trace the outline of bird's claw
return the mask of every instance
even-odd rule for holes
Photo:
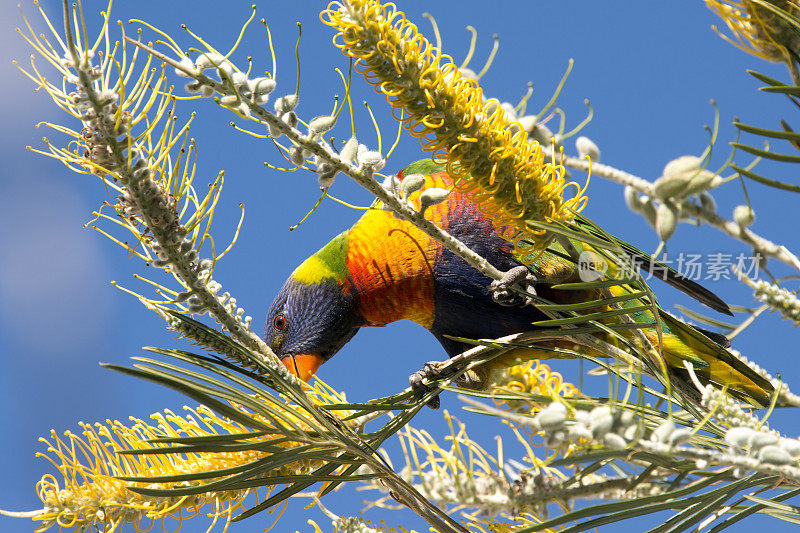
[[[409,376],[409,384],[413,391],[424,393],[429,391],[433,388],[424,381],[430,382],[438,378],[441,374],[440,370],[443,363],[438,361],[429,361],[423,365],[423,368]],[[440,407],[440,400],[437,395],[427,402],[428,408],[437,409]]]
[[[511,287],[515,285],[522,288],[529,294],[536,294],[535,285],[538,280],[534,274],[530,272],[528,268],[522,265],[511,269],[505,273],[500,280],[492,281],[489,287],[493,300],[497,303],[504,306],[519,306],[532,304],[533,300],[529,296],[521,295]]]

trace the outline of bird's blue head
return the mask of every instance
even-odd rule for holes
[[[341,256],[346,252],[346,234],[342,234],[299,266],[284,284],[269,309],[265,326],[265,341],[293,374],[306,381],[315,373],[319,366],[338,352],[355,334],[364,323],[356,309],[355,299],[350,289],[347,273],[344,269],[346,263]]]

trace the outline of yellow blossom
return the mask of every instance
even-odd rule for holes
[[[37,492],[44,508],[31,518],[41,523],[37,532],[46,530],[53,526],[74,528],[80,532],[93,527],[112,532],[122,523],[131,523],[137,531],[150,529],[153,521],[171,517],[179,522],[200,514],[202,508],[210,506],[209,515],[215,524],[222,517],[226,528],[234,512],[244,510],[243,501],[252,493],[258,498],[269,493],[272,485],[266,477],[306,474],[323,465],[319,461],[297,460],[246,479],[264,480],[263,486],[236,490],[219,490],[187,495],[165,495],[141,494],[137,489],[180,489],[194,487],[225,479],[270,456],[279,449],[296,447],[301,444],[289,439],[275,440],[282,436],[282,430],[254,432],[250,428],[218,415],[205,406],[186,408],[188,415],[180,416],[168,410],[151,415],[154,424],[133,417],[131,425],[109,420],[104,424],[81,424],[81,435],[66,431],[63,437],[52,431],[49,439],[40,439],[48,445],[47,452],[38,454],[46,458],[59,470],[60,480],[48,473],[37,483]],[[140,453],[145,450],[170,447],[169,443],[150,439],[179,439],[239,435],[242,451],[224,452],[183,451],[179,453]],[[319,381],[309,393],[316,402],[328,404],[345,400]],[[178,476],[197,473],[197,479],[158,482],[130,481],[131,478]],[[301,427],[305,426],[301,412],[287,405],[281,409],[283,417]],[[274,426],[266,418],[234,404],[236,410],[267,426]],[[170,444],[180,448],[183,444]]]
[[[507,369],[499,375],[494,383],[496,393],[511,392],[515,395],[519,395],[520,399],[495,399],[495,403],[510,410],[527,414],[537,410],[540,406],[524,399],[528,395],[536,395],[553,399],[560,398],[575,398],[581,395],[579,390],[572,384],[564,381],[560,373],[552,371],[548,365],[537,360],[532,360]],[[565,456],[569,456],[577,450],[578,446],[571,442],[566,444],[566,448],[559,448],[555,450],[556,454],[561,453]],[[532,430],[528,425],[520,428],[527,434],[532,445],[534,436],[542,435],[541,431]],[[507,421],[508,425],[516,426]]]
[[[789,52],[800,53],[800,37],[798,37],[800,8],[796,0],[768,0],[767,5],[751,0],[705,0],[708,7],[722,18],[732,32],[736,40],[729,38],[714,28],[723,38],[737,47],[760,58],[774,62],[791,61]]]
[[[517,245],[523,237],[541,250],[545,243],[544,230],[530,225],[528,221],[569,222],[587,202],[582,190],[570,199],[564,199],[564,190],[573,183],[566,183],[564,167],[553,159],[548,161],[539,143],[528,143],[528,133],[517,123],[510,122],[497,99],[485,100],[476,80],[464,77],[450,58],[426,40],[392,3],[385,6],[374,0],[351,0],[343,2],[332,2],[321,14],[322,21],[337,30],[334,42],[346,55],[358,59],[356,66],[394,108],[402,110],[404,125],[412,134],[421,138],[423,149],[434,152],[434,157],[446,159],[447,171],[458,180],[456,185],[459,190],[473,194],[473,199],[497,227],[507,227],[503,235]]]
[[[574,398],[580,394],[577,388],[570,383],[564,381],[560,373],[552,371],[548,365],[537,360],[532,360],[509,368],[499,376],[494,386],[509,390],[522,395],[529,394],[539,395],[554,398]],[[505,404],[515,410],[519,408],[519,402],[512,400],[504,400],[499,404]]]

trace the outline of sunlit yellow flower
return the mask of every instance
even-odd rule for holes
[[[171,517],[179,522],[202,513],[202,508],[211,506],[207,513],[215,524],[221,517],[226,527],[233,513],[242,509],[243,500],[252,493],[258,498],[269,493],[270,487],[220,491],[184,496],[157,496],[140,494],[129,488],[164,489],[190,487],[208,483],[235,473],[230,471],[208,479],[208,473],[250,465],[269,456],[273,452],[250,449],[233,452],[205,452],[193,451],[165,454],[129,454],[130,451],[167,447],[166,443],[148,442],[149,439],[205,437],[251,433],[251,429],[216,414],[204,406],[194,409],[187,408],[188,414],[180,417],[169,410],[151,415],[152,423],[131,417],[132,425],[110,420],[103,424],[81,424],[81,435],[66,431],[63,437],[52,431],[49,439],[40,439],[48,445],[47,453],[38,454],[48,459],[58,470],[61,478],[46,474],[37,485],[37,492],[45,508],[31,518],[42,523],[36,531],[43,531],[53,526],[74,528],[79,531],[102,526],[104,531],[113,531],[122,523],[131,523],[137,531],[150,529],[153,521]],[[323,465],[312,460],[299,460],[257,475],[255,479],[281,475],[305,474]],[[203,480],[151,483],[128,481],[118,478],[173,476],[187,474],[206,475]],[[344,399],[319,382],[309,394],[321,403],[338,403]],[[245,448],[282,436],[279,429],[274,434],[242,437],[240,441]],[[282,412],[302,428],[302,417],[287,405]],[[262,423],[269,424],[266,418],[234,405],[237,410]],[[275,445],[285,449],[297,446],[297,442],[285,441]]]
[[[560,373],[552,371],[548,365],[537,360],[532,360],[509,368],[499,375],[494,384],[497,388],[507,389],[522,395],[527,394],[541,395],[550,398],[571,398],[579,396],[579,391],[573,384],[564,381]],[[505,400],[499,403],[507,405],[516,411],[520,406],[520,402],[513,400]],[[528,406],[528,402],[523,403]]]
[[[548,161],[540,145],[528,142],[527,132],[517,123],[510,122],[497,99],[485,101],[476,80],[465,78],[452,60],[418,33],[416,26],[406,20],[404,15],[391,4],[384,6],[373,0],[351,0],[343,2],[332,2],[321,15],[323,22],[338,30],[333,42],[347,55],[358,59],[356,66],[394,108],[403,110],[405,127],[414,135],[420,137],[424,149],[434,152],[434,157],[446,159],[448,173],[458,178],[457,186],[461,191],[472,193],[476,202],[498,227],[507,226],[511,229],[506,237],[516,243],[524,237],[542,247],[544,231],[525,223],[531,221],[569,221],[587,202],[580,190],[573,198],[564,199],[564,190],[571,184],[566,182],[564,168],[553,159]]]
[[[768,0],[769,7],[751,0],[706,0],[707,6],[720,16],[733,33],[735,41],[715,29],[725,39],[739,48],[758,57],[774,62],[782,62],[791,61],[789,51],[796,54],[800,53],[800,19],[800,6],[796,0]]]
[[[563,398],[575,398],[580,396],[580,391],[572,384],[564,381],[560,373],[552,371],[548,365],[537,360],[533,360],[508,368],[498,375],[494,384],[496,393],[512,392],[521,399],[494,399],[498,406],[503,406],[510,410],[528,414],[539,410],[540,405],[524,398],[528,395],[542,396],[550,399]],[[567,443],[565,448],[558,448],[554,452],[569,455],[578,449],[575,443]],[[541,436],[543,432],[532,430],[528,425],[519,429],[527,433],[532,445],[534,436]],[[507,421],[508,425],[516,426]]]

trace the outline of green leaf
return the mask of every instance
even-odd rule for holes
[[[750,74],[755,77],[759,80],[771,86],[778,86],[785,85],[784,83],[775,79],[762,74],[755,71],[749,70],[745,70]]]
[[[731,168],[735,171],[748,178],[766,185],[776,188],[793,192],[800,192],[800,186],[784,183],[764,177],[742,168],[735,165],[731,165]]]
[[[800,141],[800,134],[792,131],[776,130],[772,130],[755,127],[738,122],[733,122],[734,126],[745,132],[761,136],[780,139]]]
[[[761,149],[756,148],[743,144],[732,141],[731,145],[746,152],[765,158],[783,162],[796,163],[800,162],[800,156],[776,153]]]

